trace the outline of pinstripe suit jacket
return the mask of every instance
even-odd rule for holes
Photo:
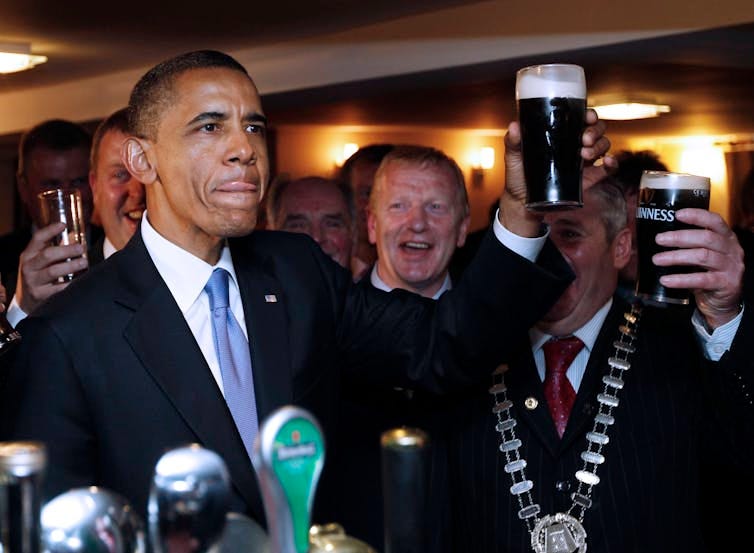
[[[602,481],[593,489],[593,505],[584,518],[589,553],[704,551],[699,516],[700,461],[713,458],[718,462],[752,461],[752,407],[749,395],[754,381],[752,363],[746,355],[752,333],[750,314],[746,314],[732,348],[719,363],[703,362],[690,328],[688,311],[646,309],[642,320],[631,369],[625,374],[625,386],[619,394],[620,404],[614,411],[616,422],[609,432],[611,442],[603,449],[608,461],[597,471]],[[563,439],[559,440],[549,413],[528,342],[525,338],[505,377],[517,422],[516,434],[523,441],[522,454],[528,462],[527,477],[534,482],[533,499],[541,505],[543,515],[567,511],[577,482],[573,474],[584,466],[579,456],[586,446],[585,433],[591,429],[601,383],[626,304],[616,298],[592,352]],[[491,410],[493,398],[481,389],[458,408],[448,451],[455,551],[482,553],[531,551],[525,524],[516,516],[520,507],[509,491],[511,479],[504,471],[505,457],[498,451],[499,437]],[[535,398],[537,406],[532,409],[524,407],[526,398]],[[719,551],[712,543],[710,551]]]

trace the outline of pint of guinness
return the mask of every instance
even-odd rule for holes
[[[583,206],[581,185],[582,165],[581,152],[583,131],[585,127],[586,87],[583,67],[561,63],[526,67],[517,72],[516,95],[521,132],[524,169],[527,186],[527,209],[539,211],[576,208]]]
[[[688,304],[691,297],[690,290],[665,288],[659,281],[662,275],[697,272],[704,269],[692,266],[678,266],[658,267],[652,261],[652,256],[658,252],[670,250],[655,243],[655,235],[662,232],[686,229],[695,227],[675,221],[675,211],[684,208],[694,208],[709,209],[710,187],[710,178],[687,174],[656,171],[644,171],[641,180],[636,218],[639,266],[636,294],[645,300],[657,303]]]

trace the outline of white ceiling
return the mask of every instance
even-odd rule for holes
[[[676,55],[673,51],[641,48],[659,37],[686,36],[687,32],[754,22],[754,2],[737,0],[717,2],[713,10],[708,0],[656,0],[560,2],[537,0],[493,0],[481,3],[458,0],[360,0],[278,0],[266,3],[230,0],[221,3],[131,0],[117,5],[98,1],[5,0],[0,8],[0,42],[32,41],[33,52],[49,56],[50,62],[27,72],[0,77],[0,134],[16,133],[46,118],[61,117],[82,121],[97,119],[124,105],[133,82],[151,65],[176,53],[199,48],[221,48],[236,56],[249,69],[263,95],[346,83],[473,66],[507,69],[505,60],[522,60],[563,51],[590,52],[584,60],[599,60],[602,49],[624,56],[618,64],[614,58],[603,59],[599,68],[610,74],[609,83],[640,79],[643,65],[672,64],[714,70],[718,80],[736,81],[735,67],[748,76],[754,68],[754,42],[750,27],[743,35],[738,26],[717,34],[706,50],[686,46]],[[740,89],[725,89],[724,94],[750,94],[751,82],[743,82]],[[619,44],[629,44],[633,47],[621,53]]]

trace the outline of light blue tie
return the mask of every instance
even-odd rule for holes
[[[250,458],[255,437],[258,431],[258,422],[249,344],[242,330],[229,307],[229,274],[225,269],[215,268],[204,289],[209,298],[214,344],[220,367],[226,401]]]

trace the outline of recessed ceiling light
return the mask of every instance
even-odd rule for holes
[[[18,43],[0,43],[0,73],[4,74],[17,72],[32,68],[47,61],[47,56],[31,55],[31,45]]]
[[[593,106],[600,118],[607,120],[625,120],[642,119],[656,117],[663,113],[670,113],[670,105],[636,102],[623,102],[621,103],[613,103]]]

